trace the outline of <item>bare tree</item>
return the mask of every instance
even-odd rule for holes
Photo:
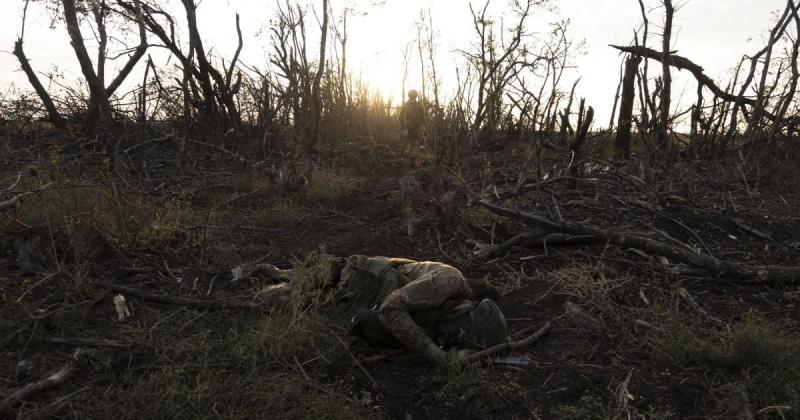
[[[622,81],[622,89],[619,118],[618,123],[618,129],[615,142],[615,146],[617,157],[627,159],[630,157],[630,148],[631,132],[633,120],[633,110],[635,98],[635,80],[638,69],[641,62],[641,57],[634,55],[629,55],[625,61],[624,75]]]
[[[756,101],[752,111],[750,120],[745,133],[746,140],[754,140],[754,137],[760,130],[766,102],[765,92],[767,88],[767,79],[772,61],[773,52],[775,45],[782,35],[788,25],[792,21],[789,17],[790,13],[797,14],[797,8],[793,0],[789,0],[781,18],[776,26],[770,32],[768,42],[764,50],[764,60],[761,72],[761,78],[757,88]],[[753,61],[751,70],[754,70],[757,62]]]
[[[134,7],[136,21],[139,29],[139,43],[119,72],[109,85],[105,86],[105,71],[107,40],[105,18],[111,10],[104,0],[90,3],[90,7],[96,23],[99,36],[98,61],[96,70],[87,51],[81,31],[76,8],[75,0],[62,0],[63,14],[67,26],[70,42],[90,91],[89,109],[85,129],[92,134],[99,127],[103,132],[109,127],[112,117],[110,98],[127,77],[145,53],[148,47],[145,25],[139,0],[134,0]]]
[[[189,42],[188,52],[182,49],[176,34],[175,22],[170,14],[159,8],[157,4],[151,3],[141,5],[143,23],[147,30],[158,38],[162,47],[167,49],[181,64],[183,71],[182,91],[184,95],[184,119],[191,115],[190,104],[194,103],[201,104],[203,119],[207,126],[213,126],[218,123],[231,128],[241,127],[241,117],[235,100],[241,86],[241,72],[236,72],[236,68],[243,43],[239,17],[237,13],[235,23],[238,39],[238,45],[230,64],[220,70],[211,64],[200,35],[196,15],[198,5],[192,0],[180,0],[186,16]],[[117,0],[117,4],[131,16],[139,6],[139,0],[132,4],[126,0]],[[194,95],[197,85],[202,95]],[[190,92],[193,99],[188,99]]]
[[[320,140],[320,123],[322,115],[321,84],[322,76],[325,71],[326,57],[326,50],[329,15],[328,0],[323,0],[322,11],[323,17],[321,27],[319,54],[317,71],[314,80],[312,91],[312,119],[311,138],[309,144],[309,149],[314,150],[317,146]]]
[[[663,4],[665,8],[665,20],[663,28],[662,41],[662,86],[660,98],[659,116],[658,146],[662,153],[667,150],[670,125],[671,99],[671,92],[672,80],[670,64],[671,62],[671,41],[673,18],[675,10],[671,0],[663,0]]]
[[[477,36],[477,44],[474,52],[460,51],[475,68],[478,81],[477,88],[477,100],[472,129],[477,131],[485,126],[493,129],[497,122],[500,114],[500,108],[506,88],[511,80],[525,67],[532,65],[527,56],[529,51],[523,44],[527,34],[526,23],[534,6],[541,4],[542,0],[527,0],[516,9],[517,18],[510,32],[510,40],[505,40],[502,34],[498,36],[495,30],[494,23],[487,13],[491,1],[487,0],[478,13],[470,4],[473,21],[473,27]]]
[[[791,72],[790,80],[784,93],[780,97],[776,109],[775,119],[776,123],[772,125],[769,136],[771,144],[775,142],[776,135],[780,126],[777,122],[782,121],[786,116],[790,106],[794,100],[798,86],[798,79],[800,79],[800,71],[798,71],[798,57],[800,54],[800,14],[798,14],[798,7],[791,1],[788,2],[792,10],[792,16],[795,23],[795,37],[792,43],[789,61]]]
[[[66,122],[57,109],[48,91],[44,87],[37,76],[24,52],[23,46],[26,20],[29,0],[26,0],[24,5],[21,29],[20,33],[14,45],[13,53],[18,59],[21,68],[45,107],[49,119],[51,123],[58,128],[66,128]]]

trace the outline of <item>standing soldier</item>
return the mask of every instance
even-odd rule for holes
[[[403,104],[400,115],[401,128],[405,131],[410,150],[413,150],[414,147],[421,144],[424,127],[426,123],[426,115],[424,107],[421,102],[417,101],[418,94],[416,90],[411,90],[408,94],[408,100]]]

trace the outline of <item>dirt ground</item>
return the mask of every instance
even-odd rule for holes
[[[472,197],[490,198],[512,190],[521,172],[529,169],[526,144],[472,153],[460,165],[436,172],[420,152],[415,165],[401,147],[344,145],[326,152],[304,187],[279,189],[259,166],[198,148],[180,154],[176,145],[160,144],[131,151],[125,164],[132,175],[122,180],[108,173],[106,159],[92,144],[47,138],[46,132],[8,136],[0,164],[0,189],[10,186],[20,173],[20,184],[0,195],[0,201],[52,182],[46,190],[30,195],[0,218],[0,398],[68,363],[76,347],[86,350],[69,378],[57,386],[33,394],[0,414],[15,418],[800,418],[800,355],[797,348],[800,289],[790,282],[755,283],[698,273],[659,256],[594,241],[562,245],[524,244],[487,259],[478,254],[482,244],[498,244],[528,228],[468,203]],[[512,353],[520,363],[510,365],[496,360],[464,368],[432,368],[412,354],[371,350],[314,313],[299,317],[215,306],[197,307],[127,296],[132,318],[118,323],[111,292],[97,282],[115,283],[164,296],[247,303],[265,280],[256,275],[235,283],[230,269],[266,262],[286,269],[310,252],[320,250],[337,255],[370,254],[445,261],[458,267],[468,276],[487,277],[505,292],[500,303],[515,339],[551,320],[554,326],[541,341]],[[502,202],[509,207],[617,231],[646,232],[718,257],[748,264],[797,265],[800,260],[797,171],[791,158],[771,162],[770,170],[704,160],[676,163],[647,188],[619,173],[639,175],[634,166],[590,164],[577,179],[564,173],[559,157],[543,167],[551,182]],[[583,315],[564,311],[568,303],[578,305]],[[408,220],[420,220],[410,237]],[[88,344],[75,339],[114,340]]]

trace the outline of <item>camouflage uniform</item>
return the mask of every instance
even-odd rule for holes
[[[396,348],[404,345],[430,359],[432,347],[441,355],[441,347],[462,346],[483,348],[488,344],[469,339],[502,340],[506,331],[505,320],[500,313],[499,324],[478,324],[468,327],[479,336],[465,336],[458,321],[468,315],[470,320],[481,320],[486,318],[473,318],[473,310],[478,310],[486,300],[499,298],[499,293],[483,279],[468,279],[456,268],[440,262],[422,262],[401,258],[373,257],[354,255],[340,264],[331,255],[323,265],[330,263],[330,267],[321,270],[325,278],[311,282],[326,292],[325,313],[335,321],[344,324],[351,323],[351,333],[359,336],[372,346],[382,348]],[[271,307],[291,308],[292,295],[302,291],[291,286],[291,282],[266,286],[253,298]],[[295,279],[294,270],[280,270],[272,266],[264,274],[271,275],[275,282]],[[496,332],[493,337],[479,334],[482,327]],[[479,303],[474,301],[489,298]]]
[[[424,351],[433,340],[414,321],[410,312],[438,308],[445,314],[455,311],[474,298],[473,292],[463,275],[458,269],[445,264],[434,262],[416,262],[403,265],[397,269],[413,280],[405,286],[390,293],[384,301],[379,310],[380,318],[386,328],[405,345],[418,352]]]
[[[409,100],[403,104],[400,116],[402,128],[408,132],[407,137],[409,144],[412,148],[420,143],[422,139],[422,135],[423,127],[426,121],[425,109],[420,101],[414,100]]]
[[[442,318],[455,313],[470,305],[475,296],[469,282],[457,268],[438,262],[419,262],[402,258],[370,257],[356,255],[349,257],[342,271],[337,293],[338,308],[333,313],[340,318],[352,316],[360,311],[376,310],[382,326],[404,345],[420,353],[432,343],[436,333],[436,325]],[[357,274],[362,271],[368,271],[374,274],[367,280]],[[475,284],[482,284],[478,280]]]

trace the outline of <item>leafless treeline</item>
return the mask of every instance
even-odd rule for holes
[[[661,157],[677,144],[684,143],[693,152],[722,152],[742,146],[774,145],[779,138],[790,139],[797,136],[798,108],[795,96],[799,77],[797,62],[800,45],[800,18],[797,1],[788,0],[783,11],[771,29],[765,46],[752,54],[743,57],[735,69],[731,80],[718,83],[704,73],[703,67],[692,59],[676,54],[671,38],[673,17],[677,11],[671,0],[663,0],[664,21],[660,44],[657,50],[648,46],[652,31],[644,0],[638,0],[644,22],[635,34],[632,46],[612,46],[626,54],[620,83],[621,93],[616,146],[619,154],[627,156],[630,151],[631,126],[637,126],[643,153],[652,158]],[[671,102],[671,68],[688,71],[697,80],[697,96],[695,104],[686,110],[674,109]],[[688,136],[674,134],[673,128],[688,116]],[[661,74],[654,79],[649,76],[651,61],[660,64]],[[638,115],[632,111],[638,98]]]
[[[84,79],[85,92],[75,88],[67,98],[51,98],[24,51],[25,17],[14,51],[50,122],[60,128],[79,121],[85,134],[96,135],[110,148],[119,123],[147,124],[169,122],[188,135],[239,133],[245,138],[258,138],[265,147],[291,143],[313,152],[321,142],[394,136],[395,115],[390,103],[371,92],[365,82],[354,78],[348,68],[348,21],[357,15],[347,4],[326,0],[311,1],[283,0],[266,30],[269,40],[269,63],[247,66],[238,60],[245,42],[238,18],[229,24],[238,36],[238,48],[225,57],[208,52],[196,17],[198,5],[194,0],[180,0],[182,17],[170,15],[165,0],[37,0],[48,4],[56,19],[64,23]],[[717,82],[708,77],[699,64],[672,51],[672,19],[677,11],[670,0],[661,0],[663,23],[650,24],[646,2],[639,0],[643,20],[630,45],[614,47],[625,53],[614,111],[607,135],[616,130],[616,149],[619,157],[630,157],[631,139],[639,139],[641,155],[647,165],[671,153],[683,142],[694,152],[730,150],[743,144],[771,143],[796,135],[799,111],[796,100],[800,23],[795,2],[790,0],[771,30],[765,47],[742,59],[729,82]],[[404,84],[412,65],[421,71],[423,96],[430,115],[427,137],[440,145],[493,143],[513,138],[551,144],[577,154],[593,127],[593,108],[576,98],[577,82],[564,89],[565,72],[582,45],[571,40],[568,19],[545,27],[534,25],[534,15],[549,3],[545,0],[515,1],[512,13],[501,17],[491,14],[491,0],[478,5],[470,4],[474,37],[458,52],[468,65],[455,68],[456,91],[444,97],[441,80],[451,69],[436,68],[436,24],[429,14],[421,14],[417,26],[418,39],[403,52],[407,68],[398,70],[398,84]],[[697,101],[689,110],[674,109],[671,80],[674,69],[689,71],[697,80]],[[176,68],[158,68],[147,54],[153,48],[167,49]],[[137,44],[109,57],[109,40],[127,37]],[[138,85],[132,92],[119,93],[121,87],[137,65],[145,69],[141,82],[127,81],[126,86]],[[124,60],[118,73],[110,77],[105,72],[110,60]],[[93,47],[87,48],[85,28],[92,27]],[[654,37],[653,25],[663,30]],[[649,46],[658,38],[658,47]]]

